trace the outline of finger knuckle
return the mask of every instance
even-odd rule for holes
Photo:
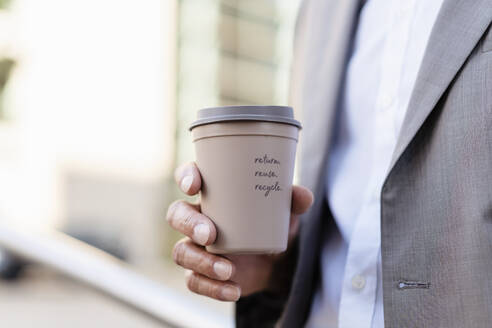
[[[222,292],[222,288],[225,288],[221,285],[213,285],[215,286],[210,286],[209,291],[209,295],[214,298],[217,299],[222,299],[223,297]]]
[[[167,221],[171,224],[173,221],[175,217],[176,212],[178,207],[182,205],[182,200],[175,200],[168,208],[168,209],[166,217]]]
[[[190,209],[187,213],[182,222],[182,229],[186,231],[189,230],[191,231],[199,220],[198,216],[196,216],[200,213],[198,212],[194,209]]]
[[[174,262],[179,265],[181,266],[183,265],[183,261],[186,249],[186,246],[184,242],[183,241],[179,241],[181,242],[176,243],[174,247],[173,246],[173,251],[172,253]]]
[[[205,252],[203,252],[203,253],[197,260],[197,269],[204,274],[210,276],[214,275],[213,264],[214,266],[214,260],[213,260],[211,255]]]
[[[186,277],[186,285],[189,290],[193,292],[198,293],[199,291],[199,278],[192,272],[190,272]]]

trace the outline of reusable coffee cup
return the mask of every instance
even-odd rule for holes
[[[297,139],[301,124],[294,119],[292,107],[279,106],[229,106],[200,109],[196,120],[190,127],[195,148],[196,162],[202,176],[201,201],[201,211],[213,221],[217,229],[217,238],[214,244],[206,247],[208,252],[221,254],[266,253],[278,253],[286,250],[287,246],[291,204],[291,197]]]

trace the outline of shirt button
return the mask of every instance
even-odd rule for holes
[[[352,285],[353,288],[359,290],[363,289],[365,287],[366,281],[365,277],[361,275],[355,275],[352,279],[351,281]]]

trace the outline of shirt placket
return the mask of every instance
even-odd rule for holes
[[[397,137],[394,130],[395,114],[398,104],[397,98],[405,51],[408,39],[408,32],[414,0],[396,2],[391,11],[392,22],[390,23],[381,59],[381,75],[380,84],[378,88],[374,120],[373,150],[371,178],[366,191],[364,204],[357,218],[350,240],[343,282],[339,314],[339,328],[360,327],[371,327],[376,299],[377,287],[377,274],[380,245],[380,194],[381,186],[388,168],[395,145]]]

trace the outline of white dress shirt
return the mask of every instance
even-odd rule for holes
[[[327,200],[339,230],[338,234],[326,239],[321,255],[322,278],[321,284],[315,296],[307,327],[371,328],[384,327],[380,245],[380,194],[390,163],[416,78],[432,28],[443,0],[367,0],[361,12],[353,52],[348,64],[341,109],[338,115],[337,125],[328,163],[327,186]]]

